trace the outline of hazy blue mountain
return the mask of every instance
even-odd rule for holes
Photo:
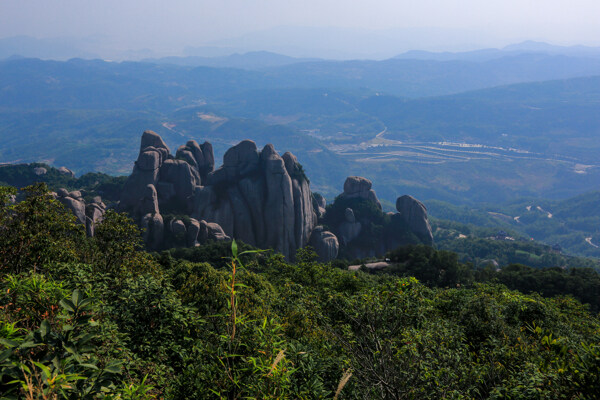
[[[144,62],[148,62],[160,64],[170,64],[186,66],[201,66],[231,68],[247,69],[252,70],[277,67],[303,62],[315,62],[320,60],[313,58],[297,58],[271,52],[263,51],[257,51],[240,54],[236,53],[225,56],[213,57],[190,56],[184,57],[166,57],[155,59],[145,59]]]
[[[482,63],[402,60],[302,63],[260,71],[131,62],[120,63],[77,59],[63,62],[22,59],[0,62],[0,162],[45,162],[69,167],[79,173],[90,171],[129,173],[136,152],[139,134],[148,128],[157,131],[172,147],[190,139],[213,141],[217,155],[240,139],[251,138],[261,145],[272,141],[279,150],[295,152],[311,179],[313,187],[331,199],[340,193],[345,175],[362,175],[372,180],[381,199],[390,201],[407,192],[423,199],[442,199],[458,203],[507,201],[518,196],[564,198],[600,187],[600,169],[596,160],[598,153],[600,78],[594,77],[513,85],[436,97],[420,98],[395,97],[378,90],[380,84],[392,93],[393,85],[385,83],[394,77],[408,86],[402,92],[425,93],[460,91],[469,86],[484,86],[504,79],[540,79],[545,73],[534,68],[537,62],[560,74],[573,73],[573,69],[558,67],[562,64],[592,69],[593,63],[563,56],[526,55]],[[407,74],[394,75],[399,65]],[[520,71],[518,64],[530,66]],[[460,66],[469,64],[471,72]]]
[[[64,60],[76,57],[87,58],[95,58],[99,56],[81,48],[71,40],[67,39],[38,39],[27,36],[14,36],[12,37],[0,38],[0,60],[16,55],[24,57],[33,57],[45,59],[49,59]]]
[[[460,52],[434,52],[418,50],[413,50],[405,52],[394,57],[396,59],[413,59],[424,60],[447,61],[456,60],[482,62],[509,56],[515,56],[523,54],[533,54],[560,55],[572,57],[587,58],[600,58],[600,47],[576,46],[559,46],[541,42],[529,41],[525,41],[520,43],[509,45],[502,48],[491,48]]]
[[[399,96],[416,97],[435,96],[516,83],[570,78],[596,75],[600,74],[600,59],[580,58],[557,55],[531,54],[522,54],[481,62],[463,61],[459,60],[451,61],[411,60],[393,59],[381,61],[355,61],[307,63],[294,64],[271,70],[268,76],[279,80],[293,82],[295,87],[322,87],[344,89],[368,88],[372,90]]]

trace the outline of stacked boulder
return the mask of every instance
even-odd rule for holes
[[[144,238],[149,248],[158,249],[174,246],[194,246],[211,241],[237,239],[260,248],[271,248],[281,253],[288,259],[293,259],[297,250],[310,244],[323,262],[336,258],[341,248],[352,249],[373,221],[358,216],[352,206],[345,208],[343,220],[329,232],[317,224],[317,218],[327,219],[325,198],[311,192],[309,182],[295,156],[287,151],[281,157],[270,144],[259,150],[253,141],[245,140],[232,147],[224,154],[222,166],[215,170],[213,150],[209,142],[199,145],[193,140],[181,146],[173,156],[160,136],[147,130],[142,137],[139,155],[132,172],[124,187],[118,209],[129,213],[144,230]],[[345,256],[364,257],[381,254],[406,242],[407,235],[427,244],[433,243],[425,206],[411,196],[401,196],[397,202],[398,213],[392,213],[387,219],[386,234],[377,244],[368,244],[353,252],[346,251]],[[370,181],[362,177],[353,176],[346,179],[343,193],[337,197],[352,205],[353,200],[371,202],[378,217],[383,218],[382,208]],[[86,219],[78,200],[69,194],[62,197],[77,216]]]
[[[427,209],[423,203],[409,195],[403,195],[398,198],[396,202],[396,208],[400,216],[409,227],[414,234],[424,243],[429,245],[433,244],[433,236],[431,227],[428,220]]]
[[[317,218],[312,206],[312,196],[307,179],[303,175],[295,156],[287,152],[281,157],[269,143],[260,152],[255,143],[249,140],[245,140],[225,152],[223,165],[218,169],[208,174],[207,185],[196,188],[193,218],[206,220],[220,225],[226,235],[237,238],[249,244],[263,248],[273,248],[288,258],[293,258],[297,249],[305,246],[316,223]]]
[[[374,203],[381,211],[382,207],[381,204],[377,197],[375,192],[372,188],[372,182],[364,177],[355,176],[351,176],[346,179],[344,184],[343,191],[340,195],[340,197],[345,198],[358,198],[367,200]]]
[[[106,211],[106,206],[103,202],[100,196],[94,197],[92,201],[87,205],[82,195],[81,191],[75,191],[69,192],[63,188],[57,191],[56,196],[57,200],[59,201],[74,214],[77,220],[77,223],[84,225],[88,236],[94,236],[95,227],[103,218]]]
[[[344,191],[338,196],[336,200],[353,206],[345,208],[343,220],[331,227],[339,242],[339,246],[344,248],[344,256],[351,258],[362,258],[380,256],[399,246],[411,243],[418,242],[430,245],[433,244],[433,236],[428,220],[426,207],[422,203],[410,196],[405,195],[398,198],[396,203],[397,213],[387,213],[387,217],[383,219],[382,207],[372,187],[371,181],[362,177],[352,176],[347,178],[344,184]],[[377,211],[373,212],[369,215],[362,215],[358,219],[355,212],[352,199],[372,203]],[[376,238],[361,236],[365,228],[373,224],[383,224],[384,236]]]
[[[149,247],[155,249],[164,247],[166,236],[176,237],[182,245],[192,246],[207,240],[226,240],[233,237],[257,247],[275,249],[291,259],[297,250],[307,244],[317,219],[312,203],[312,195],[308,182],[295,156],[287,152],[281,157],[270,144],[259,151],[254,141],[246,140],[231,148],[225,153],[222,166],[215,171],[212,146],[208,142],[200,146],[193,140],[178,149],[175,158],[170,152],[163,140],[155,132],[147,131],[143,134],[138,159],[122,193],[119,209],[130,213],[145,230],[145,239]],[[191,216],[184,221],[180,219],[172,221],[166,227],[162,213]]]

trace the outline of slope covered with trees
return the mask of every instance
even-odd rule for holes
[[[11,188],[0,188],[0,391],[5,397],[138,399],[143,398],[386,398],[594,398],[600,389],[600,322],[594,313],[563,291],[527,295],[495,282],[476,283],[468,265],[458,263],[456,255],[422,246],[401,249],[389,254],[404,276],[352,272],[316,262],[311,251],[302,250],[293,265],[271,252],[257,252],[242,244],[224,243],[152,254],[140,250],[140,235],[127,217],[109,211],[91,239],[42,185],[27,188],[24,202],[10,203]],[[518,275],[520,266],[507,271]],[[498,278],[510,287],[511,279]]]

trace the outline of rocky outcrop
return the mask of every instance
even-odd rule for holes
[[[313,207],[316,213],[317,213],[317,217],[319,218],[323,217],[326,211],[326,207],[327,203],[326,200],[321,194],[317,193],[313,193]]]
[[[147,194],[146,189],[148,185],[153,185],[156,189],[159,178],[159,172],[164,162],[168,159],[173,159],[167,146],[159,135],[151,131],[147,131],[143,133],[141,141],[140,152],[134,166],[133,171],[126,182],[122,191],[119,206],[119,210],[132,212],[143,197]]]
[[[106,211],[106,205],[103,203],[101,198],[97,195],[87,206],[84,199],[83,199],[81,191],[76,191],[68,192],[66,189],[62,188],[57,191],[56,196],[57,200],[61,202],[64,206],[74,214],[77,220],[77,223],[82,224],[86,229],[87,236],[94,236],[95,227],[103,218]]]
[[[63,166],[58,168],[58,172],[62,174],[70,177],[75,178],[75,173],[69,169]]]
[[[315,249],[320,261],[327,262],[337,258],[339,249],[339,245],[337,237],[331,232],[327,231],[326,232],[322,226],[316,226],[313,231],[310,238],[309,245]]]
[[[421,239],[425,244],[433,244],[433,234],[430,225],[428,221],[427,210],[424,204],[411,196],[407,195],[403,195],[396,200],[396,208],[402,218],[406,223],[411,231]]]
[[[361,231],[362,227],[361,223],[358,221],[356,221],[353,210],[350,208],[346,208],[344,215],[344,220],[339,227],[339,238],[344,245],[345,245],[353,240],[358,237]]]
[[[346,198],[359,198],[367,200],[372,202],[377,205],[380,210],[382,209],[381,205],[377,197],[375,192],[372,188],[372,182],[364,177],[351,176],[346,179],[343,189],[343,193],[339,196]]]
[[[263,248],[272,248],[282,253],[288,258],[293,258],[296,250],[306,245],[316,222],[316,215],[312,206],[312,195],[307,181],[300,172],[301,168],[296,159],[290,152],[281,157],[271,145],[266,145],[260,152],[253,141],[245,140],[228,150],[224,155],[223,166],[208,175],[206,185],[196,189],[193,218],[219,223],[227,236],[235,237],[249,244]]]
[[[39,176],[44,175],[47,173],[47,169],[43,167],[35,167],[33,170],[35,174]]]
[[[397,200],[398,213],[383,213],[380,202],[372,189],[372,184],[367,178],[353,176],[347,178],[344,185],[344,191],[337,197],[330,210],[323,218],[324,222],[330,227],[339,240],[340,252],[343,257],[350,259],[382,256],[388,251],[410,243],[423,243],[431,245],[433,240],[425,206],[417,200],[409,196],[402,196]]]
[[[159,249],[171,246],[194,246],[211,241],[229,240],[235,238],[256,247],[274,249],[289,259],[293,259],[297,250],[309,244],[314,247],[321,260],[328,261],[338,256],[339,251],[344,257],[357,258],[381,255],[397,246],[417,241],[432,244],[432,237],[425,206],[410,196],[402,196],[397,203],[398,213],[384,214],[371,182],[364,177],[352,176],[346,179],[343,192],[332,206],[336,216],[334,222],[326,222],[332,232],[317,226],[317,215],[325,220],[329,218],[324,197],[311,193],[309,182],[295,156],[287,151],[281,157],[270,144],[259,150],[253,141],[245,140],[232,147],[224,154],[222,166],[215,170],[212,147],[208,142],[201,145],[192,140],[179,147],[174,157],[161,138],[155,132],[145,131],[142,137],[139,156],[125,185],[118,208],[131,214],[144,231],[144,237],[149,248]],[[76,194],[60,192],[62,196],[77,215],[81,215]],[[84,219],[88,212],[84,204]]]
[[[184,146],[179,147],[174,158],[160,136],[148,130],[143,135],[139,155],[131,175],[126,182],[119,205],[120,210],[129,212],[140,225],[149,227],[156,232],[146,232],[148,246],[157,249],[172,242],[174,237],[185,237],[185,245],[190,246],[210,240],[224,240],[233,237],[260,248],[272,248],[293,259],[297,249],[307,244],[317,220],[309,184],[296,157],[289,153],[280,156],[270,144],[260,151],[253,141],[245,140],[229,149],[223,157],[223,165],[215,171],[212,147],[208,142],[200,145],[191,140]],[[161,218],[167,214],[189,215],[194,223],[172,222],[165,228]],[[162,245],[159,239],[160,234],[164,235]]]

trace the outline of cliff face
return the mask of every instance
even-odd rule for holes
[[[158,134],[148,131],[143,134],[140,152],[132,174],[125,185],[119,206],[121,210],[130,212],[141,225],[146,227],[147,244],[154,248],[162,247],[167,236],[185,237],[185,245],[192,245],[210,239],[223,239],[233,237],[260,248],[272,248],[284,254],[288,259],[293,257],[296,251],[307,244],[317,219],[312,206],[312,195],[308,181],[296,159],[290,152],[280,156],[270,144],[259,151],[253,141],[245,140],[225,152],[222,166],[214,171],[214,157],[210,142],[199,146],[194,140],[179,148],[174,158]],[[190,215],[189,221],[166,224],[161,215],[166,213]],[[206,231],[196,227],[209,224],[218,230],[213,224],[218,224],[223,232],[217,238],[197,233]]]

